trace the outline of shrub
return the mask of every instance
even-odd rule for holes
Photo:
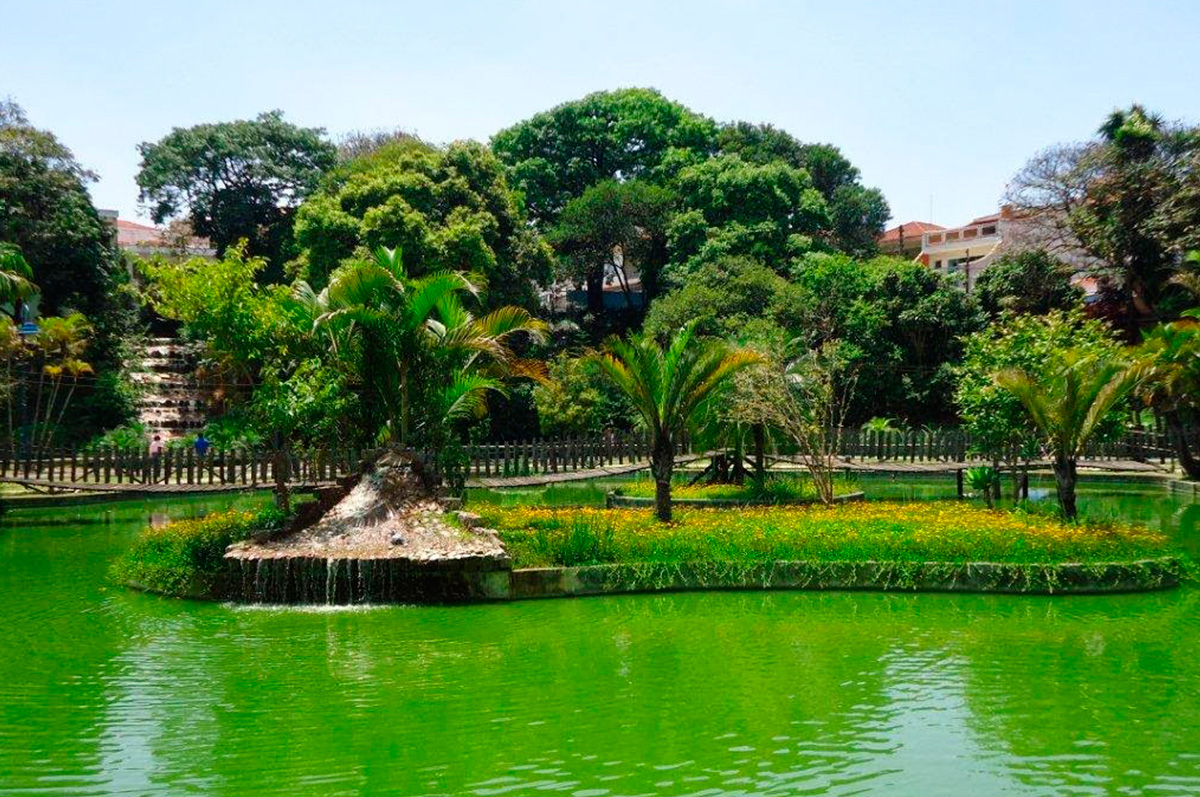
[[[145,529],[133,545],[112,567],[112,577],[121,584],[132,583],[151,591],[177,597],[182,597],[211,594],[224,567],[223,557],[227,547],[256,533],[281,528],[288,518],[277,509],[268,508],[258,512],[232,511],[216,513],[197,519],[183,520]]]
[[[674,524],[656,524],[650,511],[622,509],[573,509],[477,507],[487,526],[498,530],[517,567],[613,563],[756,562],[807,560],[825,562],[934,562],[943,563],[994,562],[1026,564],[1121,562],[1167,555],[1174,552],[1165,537],[1142,528],[1113,524],[1071,524],[1030,513],[992,511],[955,502],[902,503],[868,502],[832,507],[750,507],[737,510],[681,509]]]

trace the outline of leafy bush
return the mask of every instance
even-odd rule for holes
[[[140,422],[134,422],[111,429],[94,438],[85,445],[85,451],[94,452],[111,448],[126,450],[142,450],[148,446],[149,439],[145,425]]]
[[[807,560],[829,562],[936,562],[941,563],[994,562],[1028,564],[1120,562],[1163,556],[1173,552],[1166,538],[1143,528],[1114,524],[1067,524],[1053,518],[1028,513],[991,511],[957,502],[900,503],[868,502],[832,507],[746,508],[737,510],[680,509],[673,524],[658,524],[650,511],[622,509],[575,509],[476,507],[487,526],[498,530],[517,567],[613,563],[754,562]]]
[[[134,583],[150,591],[178,597],[209,594],[224,568],[223,557],[227,547],[256,533],[281,528],[288,518],[276,508],[268,508],[258,512],[232,511],[216,513],[197,519],[183,520],[145,529],[133,545],[112,567],[112,576],[118,582],[124,584]]]

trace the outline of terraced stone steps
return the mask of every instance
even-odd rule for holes
[[[143,391],[138,403],[139,421],[146,426],[148,435],[159,434],[165,439],[176,438],[203,427],[208,419],[207,410],[211,393],[195,379],[197,351],[195,346],[172,338],[151,338],[146,341],[132,366],[131,378]]]

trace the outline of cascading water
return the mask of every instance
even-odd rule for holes
[[[375,467],[321,517],[280,537],[235,543],[225,555],[230,567],[222,592],[234,600],[262,603],[347,604],[435,601],[440,602],[494,597],[507,591],[510,561],[495,533],[476,528],[462,518],[448,522],[444,505],[431,494],[421,464],[401,453],[391,452],[381,457]]]

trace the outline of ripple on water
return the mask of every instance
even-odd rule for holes
[[[883,793],[1199,793],[1200,591],[1068,600],[954,595],[751,593],[688,594],[450,607],[224,605],[169,601],[109,588],[103,572],[138,524],[6,528],[0,534],[6,566],[0,570],[0,789],[66,794],[113,793],[295,794],[299,793],[530,794],[551,791],[577,795]]]

